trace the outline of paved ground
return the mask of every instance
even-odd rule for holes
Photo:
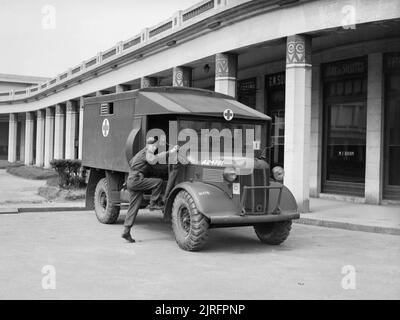
[[[301,215],[302,221],[308,224],[322,225],[329,227],[336,227],[360,231],[360,230],[372,232],[384,233],[388,233],[400,235],[400,206],[390,205],[376,205],[362,204],[328,199],[310,198],[310,205],[311,213]]]
[[[135,244],[124,243],[119,237],[122,227],[123,214],[117,225],[103,225],[97,222],[93,212],[43,213],[24,213],[16,215],[0,215],[0,299],[20,298],[27,299],[67,299],[71,298],[108,299],[315,299],[391,299],[400,298],[400,253],[398,236],[333,229],[295,224],[290,237],[281,247],[265,246],[257,241],[252,228],[211,230],[209,244],[204,251],[196,253],[182,251],[176,245],[169,225],[162,222],[158,214],[140,213],[134,236],[140,241]],[[43,275],[41,271],[45,265],[54,265],[56,273],[56,290],[42,290]],[[356,289],[342,289],[342,267],[352,265],[356,272]]]
[[[41,203],[47,200],[37,194],[38,188],[46,184],[46,180],[32,180],[20,178],[7,173],[5,169],[0,169],[0,205],[8,205],[18,203]]]

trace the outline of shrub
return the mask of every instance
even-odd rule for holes
[[[59,176],[59,186],[62,188],[78,188],[84,184],[84,172],[81,167],[81,160],[69,160],[71,159],[61,160],[56,159],[51,161],[51,165],[57,172]]]

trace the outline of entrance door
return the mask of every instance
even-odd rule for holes
[[[400,70],[397,72],[392,72],[386,76],[386,87],[385,120],[385,134],[384,157],[384,185],[383,196],[385,199],[400,200]],[[400,53],[398,60],[400,66]]]
[[[332,103],[327,105],[326,115],[325,160],[323,191],[328,193],[345,194],[360,196],[364,195],[366,153],[366,102],[348,102],[346,103]]]
[[[364,197],[365,183],[366,148],[366,122],[367,88],[367,62],[366,57],[334,62],[323,66],[324,121],[323,126],[324,139],[323,150],[322,192],[328,193],[350,195]]]

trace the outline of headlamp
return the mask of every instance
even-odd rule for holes
[[[283,181],[284,175],[284,170],[283,168],[279,166],[275,166],[272,170],[272,174],[275,180],[278,181]]]
[[[224,169],[224,171],[223,176],[226,181],[231,182],[231,183],[235,181],[237,177],[237,174],[235,169],[231,167],[228,167]]]

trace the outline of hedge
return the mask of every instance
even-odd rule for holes
[[[75,160],[65,159],[67,160],[59,159],[55,159],[50,162],[51,166],[55,169],[59,176],[59,186],[62,188],[77,188],[81,187],[84,183],[85,179],[85,171],[82,169],[80,160]]]

